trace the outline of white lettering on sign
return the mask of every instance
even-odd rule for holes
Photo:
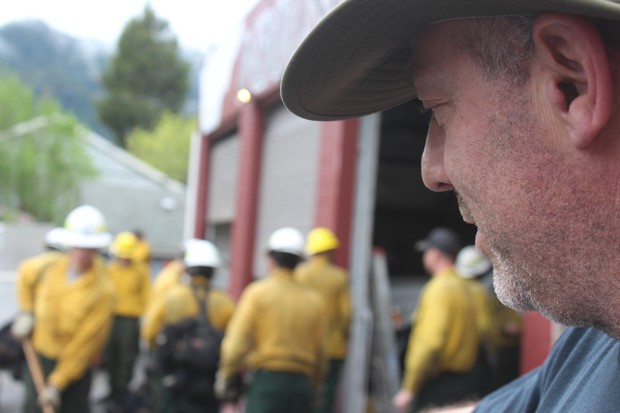
[[[312,0],[308,1],[290,0],[275,0],[271,6],[247,21],[239,55],[238,75],[236,88],[247,88],[255,94],[263,92],[279,81],[286,64],[297,47],[307,34],[327,12],[338,4],[339,0]]]

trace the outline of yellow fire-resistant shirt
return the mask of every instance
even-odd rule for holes
[[[134,261],[140,262],[148,264],[151,260],[151,248],[149,243],[145,239],[140,239],[134,251],[133,256]]]
[[[308,375],[318,384],[322,378],[326,367],[325,348],[326,326],[323,300],[318,293],[294,281],[292,273],[282,269],[276,269],[267,278],[251,283],[244,291],[239,301],[237,310],[230,323],[222,344],[220,371],[225,377],[230,377],[241,369],[244,361],[250,368],[299,373]]]
[[[34,300],[38,283],[47,267],[65,255],[57,251],[49,251],[25,260],[20,263],[18,270],[18,275],[16,284],[19,309],[24,312],[33,312],[34,308]]]
[[[479,335],[474,304],[465,281],[458,277],[452,267],[433,276],[422,290],[419,303],[413,322],[414,327],[408,345],[405,361],[405,372],[401,387],[417,394],[424,382],[443,372],[465,373],[473,367],[478,353]]]
[[[131,262],[126,266],[122,265],[120,261],[114,260],[108,264],[107,271],[115,288],[116,296],[116,300],[115,315],[121,316],[138,318],[143,315],[149,300],[151,287],[149,270],[146,264],[138,262]]]
[[[56,360],[57,364],[48,378],[48,383],[62,389],[83,375],[90,365],[94,356],[101,351],[107,340],[112,322],[114,303],[114,289],[105,271],[105,265],[100,258],[96,258],[92,268],[73,281],[69,281],[69,257],[65,256],[50,266],[41,278],[35,299],[35,326],[33,334],[33,345],[36,351],[48,358]]]
[[[318,255],[313,257],[307,262],[301,265],[296,269],[295,276],[296,280],[320,293],[323,298],[326,308],[328,327],[328,357],[334,359],[345,359],[347,352],[347,347],[351,317],[351,306],[348,277],[345,270],[331,263],[325,255]]]
[[[179,283],[179,281],[185,270],[182,260],[174,260],[166,264],[156,276],[152,284],[151,299],[152,302],[156,302],[169,291],[171,287]]]
[[[199,317],[199,308],[193,288],[203,300],[204,292],[210,282],[204,277],[194,277],[184,276],[182,281],[172,286],[168,293],[160,297],[149,306],[141,327],[141,338],[153,346],[156,336],[168,325],[174,324],[188,318]],[[235,305],[233,300],[226,292],[209,288],[207,296],[207,306],[208,320],[213,326],[221,331],[225,330],[235,310]]]
[[[521,334],[506,334],[504,330],[508,324],[512,324],[521,330],[522,326],[522,314],[502,304],[493,293],[489,299],[492,316],[490,331],[491,349],[495,351],[503,347],[508,347],[517,346],[520,344]]]
[[[479,329],[481,344],[490,345],[491,321],[490,295],[487,291],[483,284],[474,279],[463,279],[470,289],[476,312],[476,316],[478,328]]]

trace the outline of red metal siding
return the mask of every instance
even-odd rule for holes
[[[551,324],[550,321],[537,312],[528,312],[524,314],[524,328],[521,345],[522,345],[521,362],[521,373],[524,374],[542,364],[546,358],[553,344]]]
[[[341,246],[336,253],[335,259],[336,263],[348,269],[350,256],[349,252],[350,248],[355,175],[357,160],[357,147],[359,131],[359,119],[343,121],[327,122],[322,124],[322,131],[320,155],[319,180],[317,192],[315,214],[315,225],[331,228],[336,234],[341,242]]]
[[[206,230],[207,198],[209,187],[209,164],[211,157],[211,148],[212,144],[209,136],[201,135],[200,156],[198,182],[197,189],[195,225],[193,235],[196,238],[204,239]]]
[[[256,227],[259,180],[261,165],[264,128],[264,115],[261,109],[256,103],[252,102],[243,106],[240,114],[239,123],[240,155],[235,217],[232,230],[231,265],[231,293],[236,299],[240,296],[245,286],[252,281],[252,268]]]

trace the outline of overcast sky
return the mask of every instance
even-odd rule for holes
[[[157,15],[169,22],[182,47],[204,51],[226,31],[245,16],[259,0],[103,0],[4,0],[0,13],[0,26],[13,21],[27,19],[41,19],[56,30],[79,37],[100,40],[114,45],[126,23],[132,18],[140,15],[146,3],[149,2]]]

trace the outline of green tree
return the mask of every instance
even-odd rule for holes
[[[33,93],[15,74],[1,73],[0,78],[0,166],[0,205],[5,216],[14,211],[28,212],[38,220],[60,222],[77,201],[79,186],[82,179],[95,176],[96,172],[84,148],[83,131],[74,117],[63,112],[57,102],[49,97],[35,98]]]
[[[136,127],[151,130],[165,109],[177,113],[182,109],[188,89],[189,65],[180,58],[176,37],[172,34],[166,21],[158,18],[147,4],[142,16],[132,19],[125,28],[120,38],[117,51],[104,71],[102,81],[107,95],[96,104],[100,120],[113,131],[122,147],[126,147],[126,136]]]
[[[193,119],[165,111],[152,132],[141,128],[136,129],[129,135],[127,140],[128,150],[134,155],[178,181],[185,183],[187,174],[191,134],[195,132],[198,123]]]

